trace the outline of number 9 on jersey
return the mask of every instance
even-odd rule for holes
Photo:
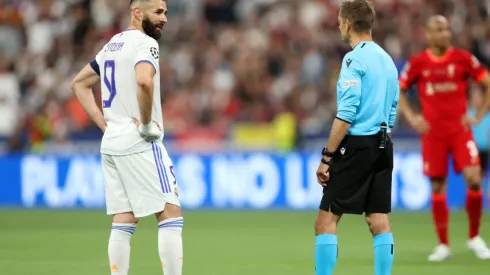
[[[103,100],[103,108],[110,108],[115,97],[117,93],[116,89],[115,80],[115,64],[114,60],[106,60],[104,64],[104,83],[109,92],[109,97],[107,100]],[[109,76],[110,78],[107,77]]]

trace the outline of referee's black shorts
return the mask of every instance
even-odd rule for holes
[[[332,166],[330,168],[330,179],[324,189],[320,209],[331,212],[336,215],[349,214],[356,214],[387,213],[391,212],[391,197],[393,162],[393,144],[391,139],[387,139],[386,149],[380,149],[378,135],[372,136],[346,136],[334,154]]]

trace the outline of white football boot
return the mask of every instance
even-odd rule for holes
[[[448,245],[443,244],[439,244],[434,250],[432,254],[429,255],[428,260],[432,262],[438,262],[443,261],[450,257],[451,255],[451,250]]]
[[[481,260],[489,260],[490,258],[490,250],[487,246],[485,242],[480,236],[477,236],[467,241],[467,247],[472,251],[473,251],[477,258]]]

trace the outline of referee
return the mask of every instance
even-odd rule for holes
[[[367,0],[351,0],[341,3],[338,21],[342,39],[354,49],[344,56],[337,86],[337,116],[333,123],[327,146],[322,149],[322,158],[316,173],[318,181],[324,187],[323,196],[315,226],[316,236],[315,255],[316,275],[332,275],[338,255],[337,236],[337,226],[343,214],[365,214],[367,223],[372,234],[374,243],[375,275],[390,275],[394,257],[394,241],[387,214],[391,211],[391,193],[393,162],[393,145],[388,135],[395,122],[399,94],[398,73],[392,58],[378,45],[372,40],[371,31],[375,18],[375,13],[372,3]]]

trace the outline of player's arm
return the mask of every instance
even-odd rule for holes
[[[421,134],[425,134],[429,130],[430,126],[427,122],[421,115],[414,112],[410,106],[406,97],[405,92],[404,86],[400,85],[400,90],[399,97],[398,106],[402,114],[405,118],[408,123],[417,133]]]
[[[400,90],[399,97],[399,101],[398,103],[400,111],[406,120],[410,122],[414,120],[416,116],[415,112],[412,109],[409,104],[405,94],[406,90],[416,81],[417,77],[417,72],[416,63],[412,60],[407,61],[402,70],[399,79]]]
[[[348,131],[355,118],[360,103],[361,95],[361,71],[362,73],[361,64],[356,60],[346,56],[341,73],[339,77],[340,88],[339,95],[339,103],[336,117],[334,120],[326,148],[327,148],[328,152],[335,152]],[[350,63],[346,63],[350,60]]]
[[[485,94],[484,103],[481,108],[477,112],[477,117],[476,117],[478,124],[482,120],[486,113],[490,111],[490,77],[487,70],[484,68],[476,57],[468,52],[467,55],[469,66],[469,72],[472,78],[479,83],[485,88]]]
[[[484,103],[480,109],[478,110],[477,111],[477,119],[479,122],[483,119],[486,114],[486,113],[490,111],[490,76],[487,74],[483,80],[479,83],[485,88],[485,94]]]
[[[395,90],[395,96],[392,103],[389,116],[388,124],[389,128],[393,128],[395,124],[396,120],[397,114],[398,105],[400,97],[400,89],[398,85],[398,83],[391,88]]]
[[[485,94],[484,103],[481,109],[479,110],[478,111],[478,118],[480,122],[484,117],[486,113],[490,111],[490,75],[487,74],[483,81],[480,82],[481,84],[485,89]]]
[[[154,87],[153,78],[155,74],[155,70],[152,64],[148,62],[139,62],[135,68],[136,72],[137,90],[137,96],[138,104],[140,112],[140,122],[144,125],[148,125],[151,121],[152,115],[153,99]]]
[[[85,111],[96,125],[104,132],[107,126],[103,115],[100,109],[98,108],[92,89],[93,86],[100,81],[99,71],[99,67],[94,59],[94,61],[84,67],[78,74],[73,81],[71,87],[72,91],[74,92],[82,106]]]
[[[413,121],[416,116],[415,112],[414,112],[410,106],[406,97],[405,92],[406,90],[401,87],[400,88],[400,92],[399,99],[398,103],[400,111],[407,121]]]
[[[138,129],[141,135],[146,138],[150,138],[150,140],[155,140],[161,138],[161,131],[156,123],[152,123],[152,115],[154,91],[154,77],[157,72],[157,67],[159,56],[158,49],[158,45],[156,41],[146,37],[137,42],[136,53],[134,62],[137,87],[137,98],[140,115]]]
[[[419,79],[419,74],[420,70],[417,64],[419,64],[412,58],[405,64],[400,75],[399,80],[399,89],[400,87],[398,106],[402,115],[413,129],[414,129],[420,134],[425,134],[429,129],[429,125],[420,114],[415,113],[411,107],[408,101],[405,93],[408,88]]]

